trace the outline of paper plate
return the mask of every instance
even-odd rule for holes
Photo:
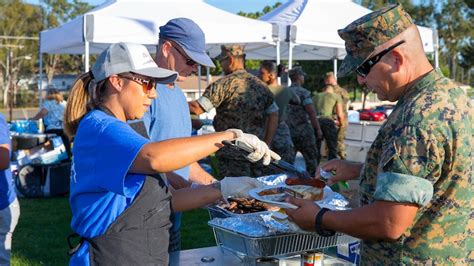
[[[249,191],[248,194],[253,198],[266,203],[270,205],[288,209],[297,209],[298,207],[290,203],[286,202],[275,201],[269,200],[259,195],[258,193],[265,190],[281,187],[286,187],[291,188],[291,186],[281,185],[277,185],[273,186],[267,186],[260,188],[256,188]],[[327,198],[332,196],[333,192],[330,187],[326,186],[324,189],[324,193],[322,201]],[[316,204],[320,201],[315,201]]]

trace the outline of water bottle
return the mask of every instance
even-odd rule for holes
[[[44,127],[43,119],[41,117],[37,122],[38,128],[38,132],[39,134],[43,134],[45,130]]]

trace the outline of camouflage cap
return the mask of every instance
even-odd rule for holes
[[[245,55],[244,48],[242,45],[236,44],[229,44],[227,45],[221,45],[221,53],[214,59],[219,60],[221,60],[231,55],[234,56],[240,56]]]
[[[293,67],[293,68],[289,70],[288,75],[291,77],[298,75],[303,75],[303,76],[307,74],[303,71],[303,70],[301,66],[297,66]]]
[[[413,24],[411,17],[406,13],[401,4],[393,4],[372,12],[354,21],[343,29],[337,30],[340,37],[344,40],[347,54],[340,67],[337,76],[342,77],[348,75],[363,63],[373,52],[375,48],[394,38]]]

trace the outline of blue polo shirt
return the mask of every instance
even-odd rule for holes
[[[181,89],[175,85],[171,85],[174,87],[168,87],[168,85],[161,84],[157,84],[156,88],[157,92],[157,97],[154,99],[150,108],[144,115],[143,120],[147,129],[151,141],[161,141],[174,138],[187,137],[191,137],[192,128],[189,107],[185,96]],[[186,179],[189,179],[189,165],[180,169],[173,171],[177,174]]]
[[[129,173],[129,169],[142,147],[149,141],[138,134],[127,124],[99,110],[92,110],[82,119],[76,134],[73,149],[74,158],[71,171],[70,202],[73,215],[71,225],[73,231],[84,237],[91,238],[104,234],[109,227],[130,205],[140,191],[144,183],[145,175]],[[84,243],[70,261],[70,265],[89,265],[88,243]]]
[[[12,174],[10,168],[0,170],[0,210],[2,210],[9,206],[16,198],[16,194],[13,185],[12,178]],[[0,145],[8,144],[11,150],[11,143],[8,125],[3,115],[0,114]]]

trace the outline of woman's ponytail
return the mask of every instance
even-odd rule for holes
[[[64,130],[67,135],[71,138],[76,134],[79,124],[81,120],[88,111],[88,105],[90,101],[89,89],[89,85],[93,78],[91,72],[86,72],[78,77],[73,86],[69,95],[64,116]]]

